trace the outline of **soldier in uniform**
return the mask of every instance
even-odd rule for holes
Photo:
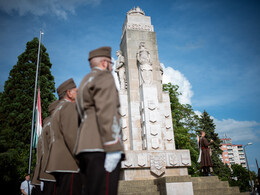
[[[91,68],[91,72],[84,77],[78,90],[78,95],[76,101],[79,116],[81,120],[76,144],[75,147],[75,153],[79,163],[80,170],[83,176],[84,188],[84,194],[93,195],[108,194],[110,195],[117,194],[118,183],[121,164],[121,160],[123,156],[123,145],[121,139],[122,131],[120,123],[120,119],[119,110],[120,106],[118,92],[111,72],[112,68],[111,55],[111,47],[102,47],[89,52],[89,60]]]
[[[31,184],[35,186],[32,189],[32,195],[37,194],[55,194],[54,191],[54,185],[50,185],[55,183],[55,179],[53,175],[48,174],[43,171],[44,167],[43,163],[46,158],[46,154],[48,153],[43,151],[48,151],[48,144],[44,144],[44,139],[49,132],[49,129],[51,116],[49,116],[43,120],[43,128],[41,133],[38,139],[36,153],[37,151],[36,160],[36,164],[33,175]],[[51,115],[57,105],[59,101],[57,100],[53,102],[48,106],[48,110],[50,114]],[[42,187],[44,187],[43,191]]]
[[[52,116],[50,127],[51,133],[51,140],[49,150],[49,155],[47,161],[46,172],[54,175],[56,182],[56,194],[72,194],[74,195],[81,194],[81,182],[79,174],[79,169],[76,161],[73,154],[73,149],[75,144],[77,132],[78,124],[78,118],[76,109],[75,104],[75,100],[77,93],[77,89],[73,79],[69,79],[60,85],[57,89],[60,101]]]
[[[210,150],[209,145],[214,142],[213,141],[212,139],[208,144],[207,138],[206,140],[205,136],[205,132],[203,131],[201,131],[201,135],[200,139],[197,135],[197,139],[199,140],[199,146],[201,150],[201,154],[200,161],[201,169],[203,170],[204,176],[210,176],[210,167],[212,167],[213,166],[210,154]]]
[[[48,110],[50,114],[51,115],[44,119],[43,123],[43,127],[41,135],[42,135],[41,143],[42,145],[41,150],[38,150],[41,154],[42,155],[40,163],[39,179],[43,182],[44,182],[43,190],[42,194],[44,195],[55,194],[55,183],[56,181],[54,176],[45,172],[46,165],[46,161],[48,154],[50,142],[50,132],[51,116],[53,113],[59,102],[59,100],[57,100],[53,102],[48,106]]]

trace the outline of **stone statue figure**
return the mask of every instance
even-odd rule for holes
[[[119,80],[120,85],[120,89],[122,90],[126,89],[126,72],[125,65],[124,56],[123,56],[121,51],[119,49],[116,53],[116,54],[118,58],[116,62],[116,68],[115,72],[117,73]]]
[[[150,60],[150,53],[145,47],[145,42],[141,42],[139,45],[139,48],[137,54],[137,59],[139,67],[140,74],[142,82],[142,83],[151,84],[153,79],[152,68],[152,64]]]
[[[160,65],[160,77],[161,75],[160,79],[162,84],[163,79],[163,75],[164,71],[163,70],[163,66],[161,62]]]
[[[160,62],[160,71],[162,77],[164,72],[163,70],[163,66]]]

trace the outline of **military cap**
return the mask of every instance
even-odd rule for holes
[[[111,59],[111,47],[101,47],[99,48],[98,48],[89,52],[89,56],[88,60],[90,61],[92,58],[97,57],[107,57]]]
[[[53,102],[48,106],[48,109],[49,113],[50,113],[55,110],[55,109],[59,102],[59,100],[57,100]]]
[[[62,94],[66,91],[73,88],[76,88],[76,84],[75,84],[73,79],[71,78],[67,80],[60,85],[57,89],[58,96],[61,97]]]

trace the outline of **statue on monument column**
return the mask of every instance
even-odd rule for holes
[[[150,53],[145,47],[145,42],[141,42],[139,45],[139,48],[137,54],[137,59],[139,67],[140,75],[141,75],[142,83],[151,84],[153,79],[152,68],[152,64],[150,60]]]
[[[163,81],[163,75],[164,71],[163,70],[163,66],[161,62],[160,65],[160,74],[161,78],[160,76],[161,84]]]
[[[115,72],[117,73],[119,80],[120,85],[120,89],[122,90],[126,89],[126,74],[125,63],[124,56],[123,56],[121,51],[119,49],[116,53],[116,54],[118,58],[116,62],[116,68]]]

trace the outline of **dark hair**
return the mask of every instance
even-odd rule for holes
[[[204,131],[205,134],[205,131],[201,130],[200,132],[201,136]]]

